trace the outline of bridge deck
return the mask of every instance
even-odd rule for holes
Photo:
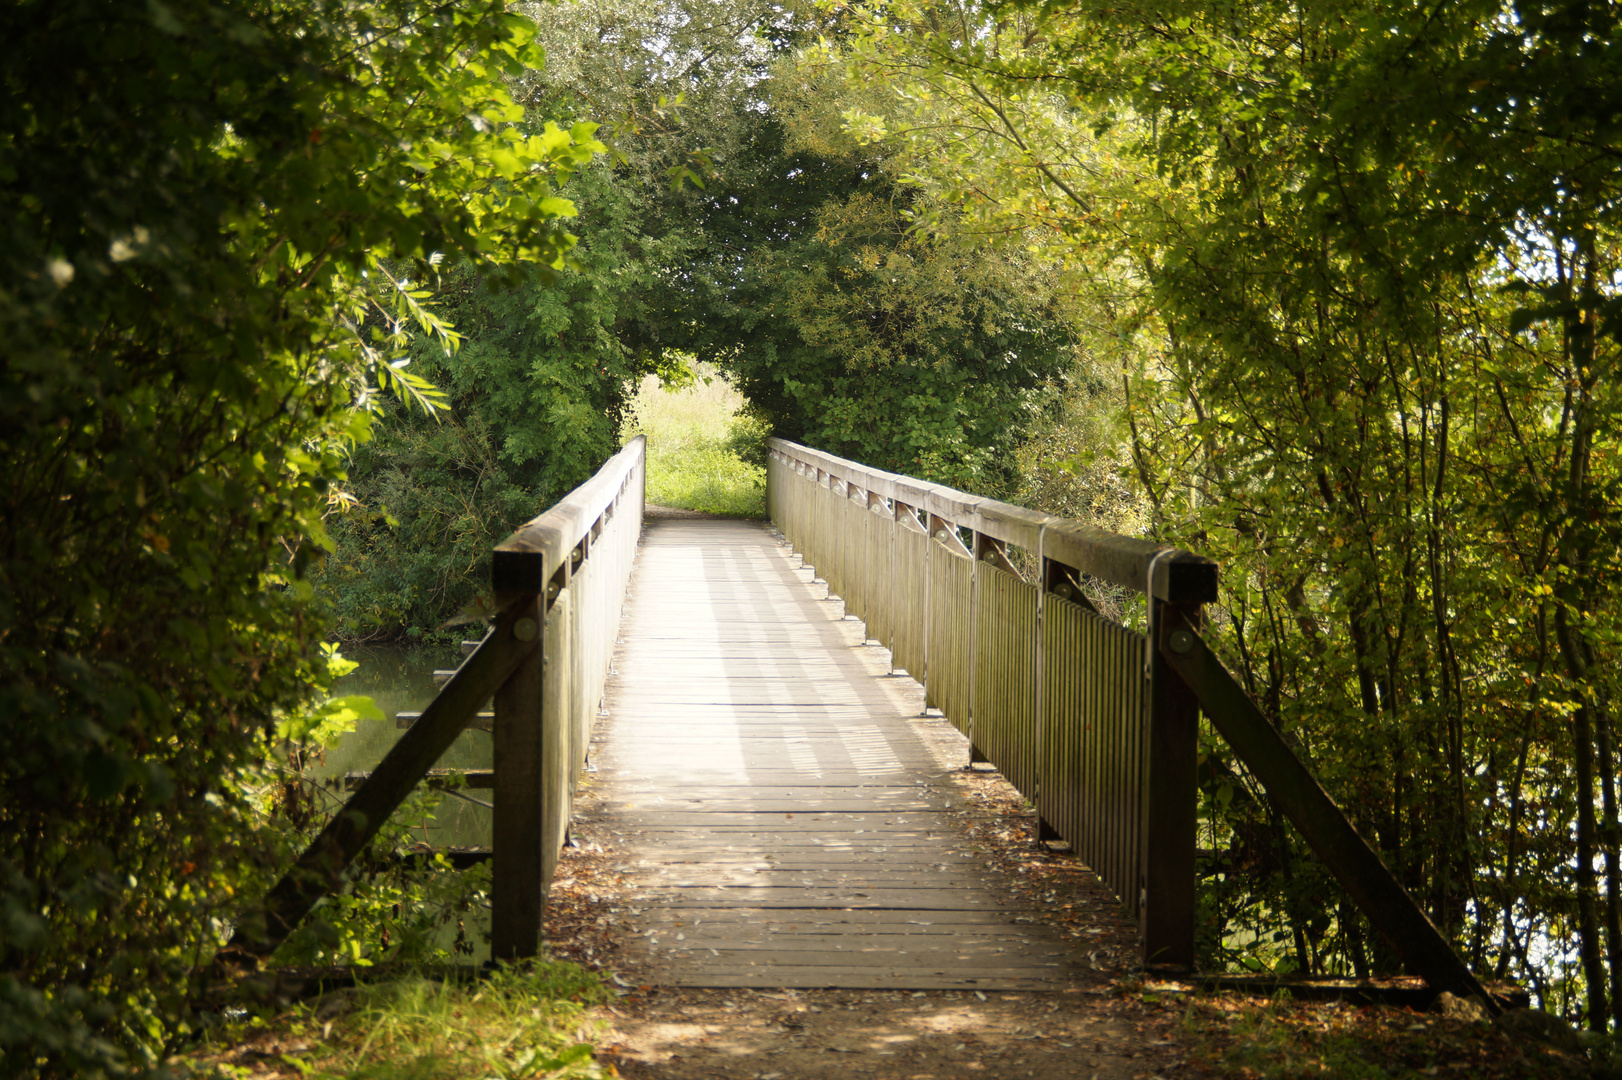
[[[593,741],[599,823],[617,836],[634,935],[627,956],[648,980],[673,986],[940,989],[1056,989],[1071,983],[1064,941],[986,883],[966,840],[949,819],[957,796],[946,773],[967,758],[960,737],[946,754],[937,748],[944,722],[921,720],[921,689],[906,676],[889,676],[885,650],[863,646],[858,622],[841,620],[842,608],[759,523],[651,519],[639,554],[603,718]]]

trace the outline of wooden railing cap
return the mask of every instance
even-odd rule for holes
[[[518,528],[494,549],[491,576],[495,593],[542,593],[569,555],[619,496],[629,475],[645,459],[645,436],[638,435],[604,465],[595,475],[547,511]]]
[[[878,470],[775,437],[768,444],[773,454],[785,461],[801,461],[845,483],[904,503],[959,527],[965,527],[1071,567],[1080,572],[1175,604],[1190,605],[1214,602],[1217,597],[1219,564],[1205,557],[1153,541],[1112,533],[1075,520],[1051,517],[1023,507],[973,495],[924,480]]]

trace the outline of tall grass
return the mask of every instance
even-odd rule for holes
[[[593,1060],[585,1008],[609,997],[595,975],[571,963],[539,962],[526,969],[500,969],[473,983],[441,982],[412,977],[335,992],[275,1017],[248,1020],[216,1034],[208,1047],[170,1061],[177,1074],[194,1077],[232,1077],[236,1080],[362,1080],[595,1080],[612,1074]]]
[[[750,422],[736,414],[745,401],[707,365],[696,365],[697,383],[675,391],[663,389],[656,377],[648,376],[637,390],[626,427],[626,439],[638,434],[647,435],[648,503],[735,517],[764,517],[764,469],[741,460],[734,448],[750,436]]]

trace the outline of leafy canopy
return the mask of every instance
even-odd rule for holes
[[[349,447],[370,437],[366,400],[378,385],[434,401],[403,367],[401,326],[419,325],[454,343],[423,306],[418,283],[435,252],[498,275],[517,259],[557,267],[572,244],[556,183],[598,151],[589,126],[527,128],[501,77],[540,64],[529,23],[492,3],[153,0],[148,4],[27,0],[0,10],[0,314],[8,333],[0,384],[0,716],[0,1060],[6,1073],[119,1071],[151,1061],[186,1028],[182,993],[279,853],[255,840],[254,810],[232,783],[239,766],[260,756],[275,723],[327,679],[327,660],[313,649],[325,622],[304,575],[312,554],[328,543],[322,521]]]

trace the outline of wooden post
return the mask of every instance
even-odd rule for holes
[[[544,664],[540,708],[542,728],[540,796],[542,857],[540,888],[543,911],[561,849],[568,837],[576,775],[576,732],[570,716],[576,692],[575,671],[577,639],[569,631],[578,597],[573,586],[560,591],[547,617],[543,660]]]
[[[488,698],[537,651],[533,633],[525,637],[520,629],[527,600],[520,595],[506,608],[480,646],[466,659],[412,727],[403,734],[359,788],[264,899],[263,925],[254,920],[237,927],[227,951],[261,957],[269,955],[299,924],[319,899],[340,886],[343,872],[443,754]]]
[[[494,752],[495,785],[492,836],[492,959],[513,960],[538,954],[542,921],[542,795],[541,706],[545,645],[541,642],[495,695]],[[540,634],[544,619],[539,596],[527,599],[524,624],[532,641]]]
[[[1144,964],[1191,969],[1194,965],[1196,871],[1198,700],[1155,645],[1157,628],[1174,613],[1182,620],[1197,626],[1200,616],[1200,605],[1175,605],[1149,595],[1150,631],[1147,646],[1148,711],[1143,764],[1145,772],[1141,834],[1143,881],[1140,897],[1140,923]]]

